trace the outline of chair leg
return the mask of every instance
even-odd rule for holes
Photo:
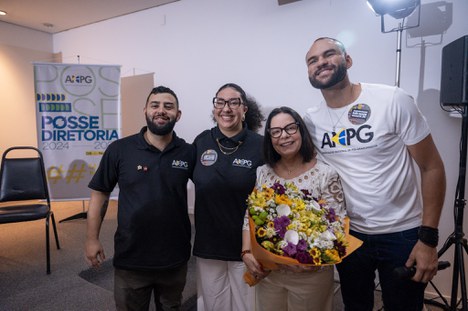
[[[53,212],[50,212],[51,217],[52,221],[53,228],[56,242],[57,249],[60,249],[60,245],[58,237],[56,224],[55,219]]]
[[[50,250],[49,231],[49,214],[46,219],[46,261],[47,271],[46,269],[47,274],[49,274],[51,273],[50,266]]]

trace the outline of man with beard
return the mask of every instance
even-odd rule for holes
[[[152,293],[157,310],[179,310],[186,279],[187,265],[191,250],[191,224],[188,216],[187,199],[187,183],[192,174],[195,153],[193,147],[177,136],[173,130],[175,124],[181,117],[177,96],[171,89],[160,86],[152,90],[143,109],[147,124],[139,133],[111,143],[105,152],[99,166],[88,186],[92,189],[87,219],[87,232],[85,249],[87,262],[94,267],[98,267],[106,258],[103,247],[99,240],[99,233],[108,205],[109,197],[115,186],[119,185],[117,230],[115,235],[113,264],[115,268],[114,281],[114,294],[117,310],[148,310]]]
[[[319,156],[337,170],[341,178],[346,199],[346,207],[350,221],[350,233],[363,241],[363,245],[337,265],[345,311],[373,311],[375,270],[378,271],[385,311],[400,310],[422,310],[425,286],[437,272],[438,225],[445,194],[445,174],[443,164],[431,136],[428,125],[411,96],[398,87],[374,84],[350,82],[347,71],[352,65],[352,61],[341,42],[332,38],[319,38],[312,45],[306,56],[309,79],[313,87],[320,89],[324,99],[320,104],[308,109],[304,119],[311,133]],[[391,276],[395,267],[416,267],[416,272],[411,280],[396,280]],[[419,189],[415,169],[419,169],[421,177],[421,188]]]

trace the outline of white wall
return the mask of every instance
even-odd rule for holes
[[[155,83],[170,86],[178,94],[183,112],[182,118],[176,127],[178,134],[191,142],[197,133],[211,126],[211,99],[219,87],[226,82],[236,82],[257,99],[266,111],[280,105],[288,105],[303,113],[312,102],[321,100],[320,92],[312,89],[308,82],[304,57],[313,40],[320,36],[338,37],[344,41],[355,63],[349,72],[353,81],[373,82],[394,84],[396,60],[396,33],[380,33],[380,19],[369,10],[364,0],[304,0],[279,7],[276,0],[182,0],[178,2],[53,35],[54,52],[62,52],[64,62],[76,62],[76,55],[80,55],[81,63],[121,64],[123,76],[138,73],[155,72]],[[441,222],[441,243],[453,232],[453,205],[456,181],[458,177],[458,148],[461,120],[449,117],[439,106],[439,97],[442,47],[460,37],[468,34],[468,1],[456,0],[448,2],[423,0],[421,27],[403,34],[401,86],[418,99],[419,105],[432,127],[434,138],[446,165],[448,184],[445,208]],[[451,270],[444,270],[435,280],[437,287],[448,295],[451,287]],[[452,247],[443,258],[453,262]],[[433,35],[434,28],[446,26],[438,35]]]
[[[37,146],[34,92],[33,61],[52,61],[53,56],[52,51],[52,35],[42,32],[32,30],[6,23],[0,21],[0,155],[6,149],[14,145],[30,145]]]

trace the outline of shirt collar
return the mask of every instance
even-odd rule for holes
[[[213,136],[215,140],[217,140],[224,145],[228,147],[236,146],[239,145],[239,142],[243,142],[245,139],[248,130],[246,125],[244,121],[243,126],[241,132],[232,137],[228,137],[224,135],[221,131],[217,125],[213,130]]]
[[[138,135],[139,150],[140,149],[147,149],[155,151],[160,151],[160,150],[154,147],[147,142],[144,136],[145,132],[148,130],[147,126],[143,126]],[[175,131],[173,131],[172,139],[171,141],[165,149],[164,151],[166,151],[180,145],[181,141],[177,135]]]

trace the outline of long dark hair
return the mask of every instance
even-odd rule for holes
[[[308,162],[312,160],[315,156],[315,147],[312,141],[312,139],[302,118],[296,111],[289,107],[284,106],[276,108],[271,111],[267,119],[265,126],[264,139],[263,150],[263,154],[265,163],[272,167],[279,161],[281,157],[276,151],[273,147],[271,137],[268,131],[271,125],[271,121],[273,117],[281,113],[285,113],[291,115],[294,120],[298,123],[300,134],[301,132],[302,142],[301,147],[299,151],[302,157],[304,162]]]
[[[247,95],[245,91],[238,85],[234,83],[227,83],[220,87],[216,93],[216,97],[219,93],[219,92],[226,88],[231,88],[235,90],[240,93],[242,102],[248,107],[248,109],[245,115],[245,121],[247,125],[248,129],[257,132],[262,126],[262,122],[265,118],[261,110],[259,105],[253,97]]]

